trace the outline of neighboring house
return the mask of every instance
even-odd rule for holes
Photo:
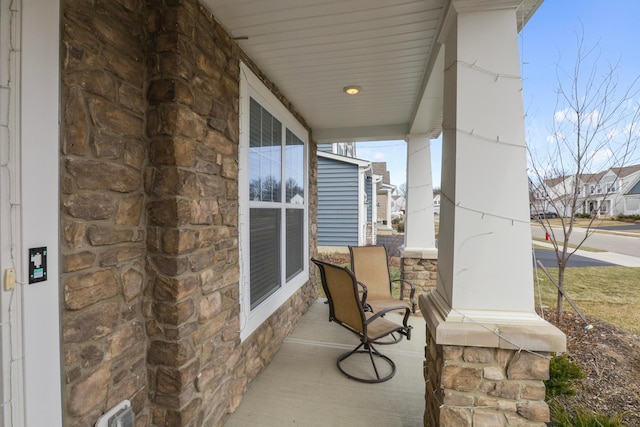
[[[391,232],[392,193],[396,188],[389,183],[390,175],[386,168],[386,162],[373,162],[355,158],[355,145],[351,143],[318,144],[318,244],[321,251],[343,250],[349,245],[359,245],[376,244],[378,233]]]
[[[433,198],[433,202],[434,212],[436,214],[440,214],[440,208],[441,198],[441,194],[435,194]]]
[[[640,215],[640,173],[635,179],[630,181],[628,190],[624,194],[623,203],[624,215]]]
[[[546,179],[539,185],[533,189],[530,195],[530,207],[532,216],[545,212],[552,212],[562,216],[571,216],[569,202],[567,195],[573,193],[573,177],[558,177],[556,178]]]
[[[627,167],[609,169],[602,177],[599,182],[601,190],[605,192],[605,196],[596,208],[601,215],[611,216],[624,215],[631,215],[638,214],[637,197],[633,192],[635,186],[640,179],[640,165],[625,166]]]
[[[398,215],[404,215],[404,213],[406,205],[406,200],[404,196],[400,195],[396,195],[392,197],[391,209],[392,217],[394,217]]]
[[[373,189],[375,182],[370,162],[352,157],[335,154],[329,151],[331,144],[319,146],[318,154],[318,246],[321,251],[327,250],[331,251],[341,247],[375,244],[375,234],[371,230],[375,226],[371,221],[376,202],[376,193]]]
[[[373,173],[379,177],[376,188],[377,194],[377,208],[376,223],[379,230],[389,232],[392,230],[391,221],[391,214],[392,210],[391,206],[392,200],[392,194],[396,187],[390,183],[390,173],[387,169],[386,162],[372,162]]]
[[[621,168],[613,168],[593,174],[583,174],[578,185],[578,193],[576,214],[583,214],[594,213],[600,216],[634,215],[638,208],[634,187],[640,178],[640,165],[633,165]],[[565,217],[572,214],[570,207],[570,197],[574,192],[575,176],[547,179],[542,184],[534,189],[531,196],[531,206],[532,214],[543,212],[553,212]]]

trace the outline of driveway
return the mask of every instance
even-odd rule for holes
[[[629,230],[640,230],[640,223],[632,223],[624,225],[623,225],[595,227],[598,230],[622,231]]]
[[[570,258],[567,264],[567,267],[592,267],[613,266],[618,265],[612,263],[574,254]],[[539,260],[547,268],[556,268],[557,266],[555,251],[551,249],[534,248],[534,258],[533,262],[536,267],[536,260]]]

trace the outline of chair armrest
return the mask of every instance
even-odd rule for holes
[[[366,307],[366,302],[368,290],[366,285],[363,283],[359,281],[357,281],[357,284],[363,289],[358,293],[362,293],[361,303],[363,307]]]
[[[404,310],[405,312],[403,319],[403,325],[405,328],[409,326],[407,324],[410,310],[407,306],[395,306],[387,307],[374,313],[372,316],[365,320],[365,324],[368,324],[373,321],[379,317],[383,316],[387,313],[393,311],[397,311]]]
[[[409,300],[412,306],[412,312],[415,313],[417,304],[415,302],[414,298],[416,289],[415,285],[411,282],[407,280],[403,279],[395,279],[390,282],[400,282],[400,300],[404,299],[403,285],[408,285],[410,291],[409,294]]]

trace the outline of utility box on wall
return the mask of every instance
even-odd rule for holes
[[[129,400],[124,400],[108,411],[96,422],[95,427],[135,427],[135,414],[132,408]]]

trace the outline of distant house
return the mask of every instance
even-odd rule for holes
[[[530,196],[531,213],[535,215],[544,212],[553,212],[561,216],[571,216],[568,196],[574,193],[574,177],[563,177],[565,176],[546,179],[539,185],[532,190]]]
[[[386,162],[373,162],[372,165],[373,172],[378,178],[379,182],[376,187],[377,191],[377,209],[376,222],[379,231],[392,231],[391,223],[392,201],[392,194],[396,187],[390,183],[390,174],[386,166]]]
[[[399,214],[403,214],[403,211],[405,211],[406,205],[406,199],[404,196],[400,195],[395,195],[397,196],[393,196],[393,199],[391,203],[391,211],[392,217],[396,216]]]
[[[628,190],[624,194],[623,200],[624,204],[623,206],[625,215],[640,215],[640,174],[637,174],[634,180],[630,180]]]
[[[576,214],[584,214],[593,213],[600,216],[611,216],[640,214],[640,164],[619,168],[613,168],[593,174],[582,174],[577,182],[575,176],[558,177],[544,180],[542,184],[533,189],[531,196],[531,207],[532,213],[545,212],[554,212],[562,216],[569,216],[573,214],[570,208],[570,196],[575,193],[574,189],[577,184],[577,201]]]
[[[336,144],[319,144],[318,149],[318,248],[326,248],[345,247],[349,245],[358,245],[375,244],[375,222],[371,220],[375,215],[377,200],[375,186],[379,178],[373,174],[371,162],[353,157],[337,154],[338,148],[345,146]],[[354,153],[347,150],[342,150],[347,154]]]
[[[633,165],[621,168],[613,168],[604,173],[598,183],[605,196],[597,208],[601,215],[613,216],[622,215],[638,214],[639,207],[637,203],[637,197],[633,197],[633,193],[630,193],[637,184],[640,179],[640,165]]]

